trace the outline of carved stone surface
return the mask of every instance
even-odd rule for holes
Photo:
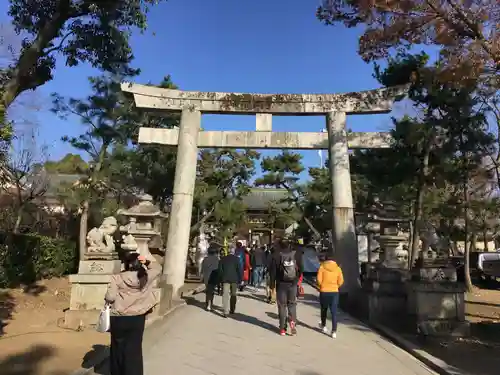
[[[407,284],[408,290],[408,312],[413,318],[415,322],[417,331],[426,335],[451,335],[468,334],[467,328],[469,326],[465,323],[465,301],[464,294],[465,290],[464,286],[455,282],[436,282],[412,281]]]
[[[121,264],[119,260],[84,260],[79,262],[79,266],[78,273],[81,274],[111,274],[115,273],[120,272],[121,268]]]
[[[334,111],[350,113],[384,113],[390,111],[395,97],[400,95],[404,95],[407,90],[407,86],[340,94],[261,94],[185,91],[175,90],[128,83],[123,83],[121,87],[122,91],[132,93],[137,107],[179,111],[187,105],[199,111],[217,113],[231,112],[250,113],[287,113],[291,114],[310,113],[323,114]]]
[[[198,146],[202,148],[216,147],[221,148],[256,149],[328,149],[328,134],[321,132],[299,132],[243,131],[200,131],[198,137]],[[347,135],[349,149],[384,148],[389,148],[391,144],[391,137],[390,133],[378,132],[364,132],[360,133],[356,132]],[[165,129],[141,127],[139,131],[139,142],[144,143],[174,146],[178,144],[179,133],[179,129]]]
[[[111,253],[115,251],[115,246],[113,236],[117,229],[118,225],[116,218],[111,216],[105,218],[100,226],[92,228],[88,233],[86,238],[87,242],[87,254],[98,253]]]
[[[377,237],[377,241],[378,241],[382,250],[381,261],[383,266],[389,268],[397,268],[406,269],[408,266],[408,251],[403,248],[403,245],[406,239],[406,236],[398,235],[396,230],[395,235],[384,234]]]
[[[412,270],[412,279],[417,280],[433,282],[441,282],[445,281],[452,282],[457,282],[457,275],[456,268],[452,267],[420,267]]]
[[[150,251],[149,244],[152,239],[160,236],[159,227],[159,221],[165,216],[158,207],[153,204],[151,195],[146,194],[141,196],[138,204],[126,210],[119,210],[118,214],[128,218],[128,223],[119,229],[123,234],[121,248],[126,251],[135,251],[144,256],[151,261],[156,261]]]
[[[130,251],[136,251],[138,247],[138,245],[134,237],[130,234],[127,234],[122,236],[122,242],[121,247],[123,250]]]
[[[376,265],[370,272],[370,278],[363,283],[363,288],[366,292],[368,315],[369,321],[382,323],[387,320],[399,318],[406,313],[407,295],[406,286],[406,282],[409,276],[407,270],[395,268],[386,268],[381,265]]]

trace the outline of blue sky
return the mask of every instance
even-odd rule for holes
[[[170,74],[174,82],[183,90],[276,93],[335,93],[370,89],[380,87],[372,76],[372,65],[364,63],[357,54],[358,40],[361,30],[347,29],[341,26],[324,26],[314,16],[319,0],[255,0],[251,1],[213,0],[171,0],[153,8],[148,19],[149,29],[143,34],[135,33],[131,41],[136,59],[134,65],[143,71],[137,82],[159,82],[164,75]],[[47,98],[45,108],[38,113],[40,143],[49,145],[50,158],[56,160],[73,149],[59,140],[64,135],[78,135],[83,130],[77,119],[61,120],[49,111],[50,103]],[[53,92],[72,97],[84,97],[89,93],[88,76],[99,73],[85,65],[68,69],[61,60],[55,72],[55,79],[39,89],[43,97],[47,97]],[[202,124],[205,130],[253,130],[255,125],[254,116],[204,115]],[[273,117],[273,131],[320,131],[324,126],[324,119],[320,117]],[[355,131],[368,131],[387,130],[390,125],[389,116],[385,115],[349,116],[347,125]],[[317,151],[303,152],[305,166],[319,166],[319,157]],[[9,3],[5,0],[0,2],[0,14],[5,14]]]

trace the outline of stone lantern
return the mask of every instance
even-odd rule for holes
[[[367,301],[368,316],[371,321],[382,323],[406,313],[406,281],[408,277],[408,251],[404,248],[408,241],[408,234],[403,232],[402,228],[409,220],[400,216],[392,203],[385,202],[375,209],[374,213],[369,215],[368,222],[366,229],[380,245],[379,259],[374,263],[370,264],[366,279],[363,283],[363,288],[366,293]]]
[[[161,236],[161,219],[166,216],[159,208],[152,203],[152,197],[146,194],[141,196],[138,204],[128,209],[122,209],[118,211],[118,215],[126,217],[129,222],[125,225],[120,227],[120,231],[124,234],[122,236],[123,242],[121,246],[123,251],[134,251],[142,255],[147,259],[151,261],[156,261],[150,251],[149,243],[154,238]]]

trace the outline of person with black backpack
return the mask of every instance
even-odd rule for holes
[[[298,281],[303,272],[302,253],[294,250],[288,240],[278,240],[275,253],[271,261],[270,273],[271,285],[276,287],[279,321],[280,335],[285,336],[287,332],[288,321],[291,331],[291,335],[295,335],[297,332],[296,326],[297,316],[296,306],[297,302],[297,289]]]

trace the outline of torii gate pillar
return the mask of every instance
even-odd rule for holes
[[[175,296],[184,283],[186,267],[186,262],[189,246],[190,233],[194,191],[196,179],[196,169],[198,153],[198,148],[197,144],[198,136],[201,126],[201,112],[193,108],[184,108],[182,111],[179,132],[174,185],[173,190],[173,197],[171,209],[169,217],[168,233],[163,271],[163,283],[167,283],[171,285]]]
[[[359,270],[358,251],[345,251],[348,249],[358,249],[354,217],[354,209],[351,184],[351,179],[349,163],[349,156],[346,125],[346,113],[342,112],[328,112],[326,117],[329,145],[329,166],[331,183],[332,201],[332,226],[336,260],[342,268],[345,280],[345,286],[342,291],[351,294],[358,289],[359,279]]]

